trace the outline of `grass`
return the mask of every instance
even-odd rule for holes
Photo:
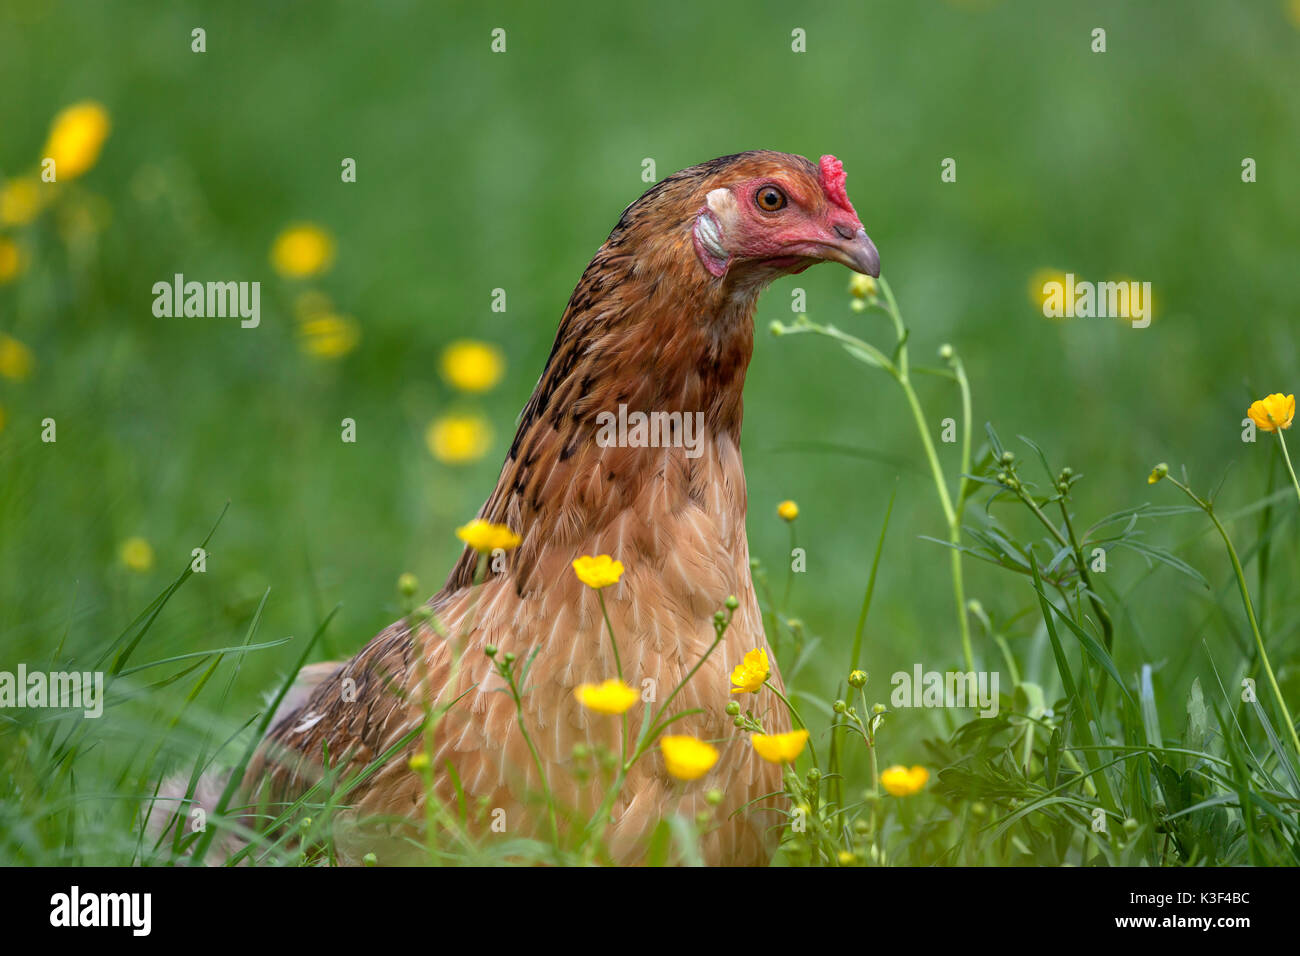
[[[731,707],[739,734],[760,733],[768,693],[810,734],[795,743],[784,776],[780,865],[1295,865],[1300,851],[1300,745],[1230,528],[1255,535],[1246,555],[1260,565],[1259,594],[1275,589],[1262,556],[1289,543],[1279,532],[1295,519],[1295,497],[1286,485],[1225,516],[1162,463],[1150,474],[1150,485],[1180,490],[1191,505],[1132,504],[1090,521],[1076,512],[1072,494],[1082,471],[1052,466],[1046,449],[1024,437],[1025,462],[988,425],[981,447],[961,446],[962,472],[953,495],[909,379],[908,332],[887,282],[853,300],[887,315],[896,340],[889,355],[860,337],[802,319],[772,331],[817,333],[894,378],[908,394],[945,518],[970,514],[952,536],[917,546],[949,551],[956,611],[976,632],[959,630],[949,659],[990,661],[1011,686],[998,696],[995,717],[940,702],[932,711],[950,726],[926,738],[915,776],[885,766],[903,750],[894,738],[918,713],[883,680],[856,668],[880,560],[886,560],[891,501],[884,512],[851,653],[832,687],[803,676],[806,660],[829,652],[807,638],[785,599],[773,606],[764,568],[755,562],[770,639],[790,687],[786,696],[767,683]],[[331,768],[312,789],[287,806],[237,807],[237,782],[297,669],[311,660],[334,615],[324,616],[272,698],[257,712],[231,705],[244,662],[285,643],[258,639],[270,592],[262,594],[239,644],[147,659],[176,596],[196,575],[189,564],[90,663],[108,673],[106,716],[94,722],[67,711],[9,710],[4,726],[6,799],[0,802],[0,852],[8,863],[111,864],[201,862],[218,846],[220,862],[316,866],[338,862],[333,825],[351,790],[409,740],[349,777]],[[410,838],[430,865],[610,862],[603,837],[611,804],[636,761],[659,758],[658,744],[676,718],[673,689],[620,754],[584,753],[574,766],[605,779],[607,800],[583,826],[554,802],[548,786],[536,795],[535,810],[550,821],[538,839],[489,837],[490,807],[428,800],[422,831]],[[1208,689],[1198,678],[1179,689],[1178,724],[1166,727],[1171,708],[1156,695],[1162,663],[1134,654],[1133,606],[1106,566],[1124,548],[1224,599],[1216,609],[1230,625],[1245,619],[1254,643],[1244,648],[1206,634],[1188,645],[1216,674]],[[140,826],[162,776],[179,768],[193,790],[213,768],[233,769],[212,812],[196,820],[185,812],[161,838]],[[1224,550],[1206,573],[1150,539],[1152,530],[1197,514],[1218,533]],[[646,849],[647,864],[695,863],[700,834],[719,822],[704,812],[698,819],[664,818]],[[995,567],[1015,611],[996,620],[977,601],[964,601],[963,564],[979,562]],[[521,713],[530,662],[504,653],[493,663]],[[943,346],[947,369],[930,370],[959,390],[969,410],[971,388],[951,347]],[[429,627],[439,626],[405,581],[406,614]],[[47,662],[51,670],[87,666],[58,648]],[[436,769],[427,757],[411,764],[431,791]],[[442,709],[430,709],[420,729],[429,745]],[[156,705],[162,690],[174,686],[181,692],[167,711]],[[716,616],[718,642],[731,622],[727,607]],[[220,517],[201,546],[208,549],[222,530]]]

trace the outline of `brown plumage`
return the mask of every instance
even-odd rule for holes
[[[586,817],[597,807],[601,786],[575,777],[574,744],[619,748],[620,719],[584,711],[573,697],[577,685],[613,677],[615,665],[595,594],[576,579],[570,564],[578,555],[610,553],[627,567],[620,583],[603,591],[629,684],[652,680],[661,700],[703,655],[713,639],[712,617],[732,594],[740,601],[726,638],[674,702],[673,711],[701,710],[671,730],[716,742],[722,757],[705,778],[685,784],[668,777],[659,754],[651,752],[633,768],[614,808],[605,838],[613,860],[636,862],[656,821],[674,812],[694,817],[711,787],[726,794],[701,849],[711,863],[758,864],[770,857],[777,814],[747,804],[782,789],[779,768],[761,761],[725,712],[731,671],[750,649],[767,646],[751,578],[745,525],[746,491],[740,449],[743,381],[752,350],[755,299],[769,280],[829,258],[877,275],[877,256],[845,194],[839,163],[759,150],[718,159],[669,176],[629,206],[584,272],[565,310],[550,357],[521,418],[498,481],[479,516],[523,535],[500,569],[487,566],[468,548],[429,604],[451,638],[394,622],[348,662],[310,674],[318,682],[273,728],[244,777],[249,802],[289,800],[320,777],[322,748],[351,771],[363,767],[420,724],[426,700],[450,708],[436,726],[435,791],[448,806],[457,801],[450,765],[470,803],[505,810],[506,837],[542,833],[538,774],[515,720],[515,708],[483,651],[489,643],[531,662],[523,699],[524,715],[558,804]],[[418,739],[348,796],[356,822],[387,816],[391,823],[340,830],[339,854],[353,863],[370,850],[389,860],[401,820],[422,821],[425,788],[407,760],[423,743]],[[703,413],[704,430],[697,458],[684,447],[605,447],[597,441],[597,414],[627,410]],[[756,699],[770,733],[789,729],[788,717],[769,692]],[[632,734],[641,726],[643,703],[629,711]],[[453,666],[452,644],[463,649],[459,666]]]

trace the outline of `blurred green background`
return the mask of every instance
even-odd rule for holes
[[[320,655],[349,656],[398,614],[395,579],[410,570],[432,594],[461,548],[453,534],[488,494],[571,288],[622,209],[643,191],[642,159],[653,158],[659,174],[751,147],[836,156],[911,328],[914,360],[928,364],[945,341],[963,355],[974,387],[976,423],[992,422],[1011,445],[1023,433],[1086,476],[1076,491],[1081,525],[1138,502],[1178,503],[1175,490],[1144,483],[1155,461],[1184,466],[1204,493],[1232,466],[1221,496],[1228,512],[1264,495],[1275,444],[1242,445],[1239,427],[1250,399],[1298,386],[1296,260],[1300,242],[1300,7],[1286,0],[1150,4],[1007,2],[532,4],[319,3],[245,4],[2,2],[0,10],[0,175],[31,175],[56,112],[86,98],[104,104],[113,125],[98,162],[29,223],[0,229],[23,253],[19,273],[0,287],[0,331],[31,350],[31,374],[0,380],[0,669],[46,658],[60,639],[77,660],[88,661],[179,572],[229,500],[204,573],[183,587],[149,636],[148,658],[238,642],[263,591],[272,589],[258,638],[304,637],[340,602]],[[885,320],[849,312],[845,270],[827,265],[777,283],[760,300],[744,427],[751,549],[783,583],[788,530],[774,514],[780,499],[796,499],[809,572],[796,580],[791,610],[824,642],[798,685],[821,688],[841,674],[890,489],[899,491],[868,631],[865,664],[882,699],[890,672],[959,663],[946,552],[918,537],[945,533],[914,429],[897,388],[819,338],[767,336],[770,321],[790,318],[791,290],[807,289],[809,315],[885,342]],[[1117,659],[1125,674],[1152,660],[1166,705],[1176,715],[1192,675],[1211,673],[1199,640],[1236,661],[1243,623],[1190,580],[1116,551],[1104,581],[1118,612]],[[1047,320],[1030,297],[1030,278],[1043,269],[1152,281],[1157,314],[1145,331],[1108,319]],[[151,287],[180,271],[190,279],[262,281],[262,327],[243,331],[234,319],[153,317]],[[331,360],[306,352],[293,305],[303,290],[324,293],[361,331],[355,349]],[[481,396],[458,393],[438,373],[441,349],[461,337],[495,343],[508,362],[501,384]],[[317,222],[337,244],[332,269],[307,281],[277,275],[268,252],[286,225]],[[424,437],[434,419],[467,411],[486,415],[495,437],[480,460],[454,467],[434,459]],[[1267,618],[1277,663],[1297,656],[1294,501]],[[1172,518],[1151,530],[1226,592],[1229,570],[1201,517]],[[1002,623],[1030,604],[1024,580],[970,562],[967,589]],[[299,652],[293,644],[246,659],[231,709],[244,715]],[[930,378],[918,384],[934,427],[960,410],[952,386]],[[926,713],[899,727],[889,760],[920,759],[905,747],[943,717]],[[152,567],[129,569],[121,547],[136,536],[153,547]],[[57,419],[57,444],[39,441],[44,417]],[[357,159],[357,183],[340,182],[342,158]],[[1092,28],[1107,29],[1107,52],[1090,52]],[[1242,158],[1257,160],[1258,183],[1241,182]],[[340,442],[342,418],[357,421],[357,443]],[[977,657],[995,664],[992,645],[976,630]],[[957,159],[957,182],[940,182],[943,158]],[[207,53],[191,53],[192,28],[205,28]],[[807,53],[791,52],[791,29],[806,30]],[[489,50],[495,27],[508,31],[504,55]],[[494,288],[508,293],[505,313],[490,310]],[[940,448],[955,475],[955,446]]]

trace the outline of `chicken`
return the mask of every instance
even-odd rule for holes
[[[449,636],[401,620],[387,628],[346,664],[315,667],[288,713],[278,717],[242,781],[251,803],[290,800],[320,777],[323,751],[348,773],[368,765],[420,725],[428,702],[445,709],[433,735],[435,794],[447,806],[458,805],[457,780],[470,807],[489,807],[505,838],[543,834],[538,760],[564,819],[587,818],[599,804],[603,784],[576,772],[575,744],[619,752],[623,721],[582,709],[573,694],[578,684],[611,678],[617,669],[596,594],[577,579],[570,565],[580,555],[612,554],[627,568],[619,583],[603,591],[628,684],[666,695],[703,656],[714,639],[713,617],[733,594],[739,602],[724,640],[674,700],[673,713],[697,709],[669,731],[718,742],[721,758],[705,776],[687,784],[668,776],[659,753],[650,753],[634,766],[614,805],[605,839],[612,860],[636,863],[660,818],[708,810],[718,825],[701,839],[707,863],[758,865],[769,860],[780,817],[765,800],[782,789],[780,767],[761,761],[727,714],[731,671],[749,650],[767,647],[751,576],[745,524],[746,488],[740,449],[743,382],[752,351],[755,299],[772,279],[829,259],[875,277],[879,257],[846,194],[841,163],[755,150],[699,164],[660,181],[627,208],[580,278],[561,320],[551,355],[526,406],[498,480],[478,517],[513,529],[523,540],[501,560],[486,562],[468,547],[428,606]],[[347,825],[335,835],[342,861],[354,862],[370,850],[387,862],[401,841],[402,822],[424,820],[425,782],[407,763],[424,745],[420,735],[348,795]],[[599,439],[597,419],[623,411],[681,413],[657,447]],[[491,645],[529,660],[521,707],[538,759],[516,724],[516,706],[485,652]],[[755,700],[770,733],[789,730],[788,715],[767,691]],[[641,725],[643,702],[628,712],[631,737]],[[702,434],[687,436],[677,422],[703,424]],[[725,796],[715,809],[704,798],[715,787]]]

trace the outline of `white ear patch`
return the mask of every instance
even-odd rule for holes
[[[712,275],[720,276],[725,273],[731,257],[722,243],[727,228],[734,220],[736,209],[734,196],[729,189],[723,187],[711,191],[706,198],[707,205],[697,215],[693,229],[693,242],[697,255]]]

